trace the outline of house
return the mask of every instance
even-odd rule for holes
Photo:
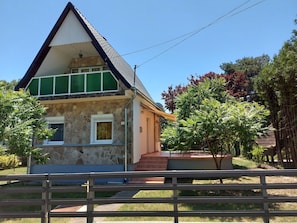
[[[81,13],[69,2],[58,19],[25,75],[16,86],[16,90],[21,88],[28,89],[33,97],[37,97],[43,105],[47,107],[47,114],[46,119],[50,127],[57,130],[53,138],[40,142],[36,142],[36,147],[42,148],[44,152],[49,154],[50,159],[46,165],[33,165],[30,173],[57,172],[79,172],[102,171],[115,171],[133,169],[134,166],[144,154],[160,151],[160,116],[174,121],[174,116],[164,112],[157,106],[144,86],[133,70],[107,41],[103,36],[99,34]]]

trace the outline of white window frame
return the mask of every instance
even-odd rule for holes
[[[113,143],[114,133],[114,119],[112,114],[98,114],[96,115],[92,115],[91,118],[91,136],[90,140],[91,144],[111,144]],[[98,140],[96,139],[97,125],[98,122],[111,122],[112,124],[112,128],[111,139],[109,140]]]
[[[48,128],[50,124],[63,124],[64,126],[64,132],[63,130],[64,134],[65,134],[65,127],[64,116],[58,116],[54,117],[46,117],[45,119],[48,124]],[[46,145],[60,145],[64,144],[64,139],[65,135],[64,136],[63,134],[63,141],[52,141],[49,139],[44,140],[43,144]]]

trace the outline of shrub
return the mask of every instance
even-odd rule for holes
[[[17,156],[12,154],[10,155],[0,155],[0,169],[8,169],[18,167],[19,163],[19,160]]]
[[[261,163],[263,163],[264,152],[264,148],[260,146],[254,146],[251,153],[252,155],[252,159],[256,162],[260,164]]]
[[[0,145],[0,156],[3,155],[7,154],[6,153],[6,149],[7,150],[4,146]]]

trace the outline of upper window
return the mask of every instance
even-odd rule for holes
[[[60,117],[47,117],[46,120],[48,123],[48,127],[54,130],[56,130],[55,131],[54,135],[50,138],[44,141],[44,144],[63,144],[64,142],[64,117],[62,116],[58,116]]]
[[[113,140],[113,115],[111,114],[102,114],[100,115],[92,115],[91,118],[91,143],[106,144],[112,144]]]

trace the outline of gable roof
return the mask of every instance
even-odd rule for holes
[[[72,11],[77,19],[91,39],[92,44],[99,54],[105,61],[115,76],[119,79],[129,88],[134,87],[134,83],[138,92],[153,103],[153,100],[148,92],[140,80],[134,72],[130,66],[118,53],[107,41],[102,35],[98,33],[95,29],[71,2],[68,3],[54,26],[35,58],[24,76],[17,85],[15,89],[18,90],[21,88],[25,88],[30,81],[34,76],[38,70],[51,48],[50,44],[64,21],[69,12]]]

